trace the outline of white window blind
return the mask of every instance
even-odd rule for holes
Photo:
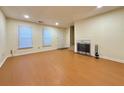
[[[32,31],[31,27],[27,26],[19,26],[19,48],[31,48],[32,46]]]
[[[50,28],[44,28],[43,31],[42,35],[43,37],[43,46],[51,46],[52,44],[52,36]]]

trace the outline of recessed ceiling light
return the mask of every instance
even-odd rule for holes
[[[57,23],[56,21],[56,25],[59,25],[58,21]]]
[[[24,18],[28,19],[29,17],[29,15],[24,15]]]
[[[102,8],[104,6],[98,5],[97,8]]]

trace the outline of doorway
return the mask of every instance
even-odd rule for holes
[[[75,38],[74,28],[74,24],[73,26],[70,26],[70,49],[74,51]]]

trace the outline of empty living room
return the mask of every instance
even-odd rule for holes
[[[0,6],[0,86],[120,86],[124,86],[124,6]]]

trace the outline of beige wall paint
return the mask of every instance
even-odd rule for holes
[[[79,40],[91,40],[91,54],[94,55],[94,48],[95,44],[98,44],[99,46],[100,55],[101,57],[117,61],[122,62],[124,62],[124,7],[123,9],[119,9],[114,11],[109,12],[105,14],[100,15],[83,20],[82,20],[75,22],[75,37],[76,43]],[[77,47],[75,43],[75,52],[77,51],[76,48]]]
[[[0,65],[1,67],[3,63],[7,57],[7,45],[6,34],[7,36],[6,29],[6,19],[4,15],[0,9]]]
[[[12,19],[7,19],[7,23],[8,39],[8,44],[9,46],[8,51],[10,55],[10,50],[14,50],[13,51],[14,56],[18,55],[22,55],[25,54],[38,52],[43,51],[53,50],[58,48],[62,48],[65,47],[65,33],[66,35],[65,29],[53,27],[48,26],[44,26],[39,24],[28,22],[21,21]],[[29,49],[18,49],[18,26],[20,25],[26,25],[32,27],[33,35],[33,48]],[[50,29],[51,30],[53,39],[51,47],[43,47],[42,44],[42,31],[43,27],[46,27]]]

